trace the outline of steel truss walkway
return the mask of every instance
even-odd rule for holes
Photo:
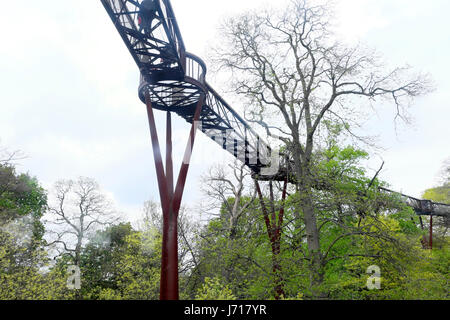
[[[141,79],[139,89],[139,97],[145,104],[145,93],[148,89],[152,105],[156,109],[174,112],[190,123],[193,122],[196,106],[203,92],[206,96],[206,100],[201,110],[199,119],[201,131],[234,156],[244,162],[254,174],[260,174],[261,169],[269,165],[271,152],[270,146],[259,137],[250,127],[205,80],[207,68],[202,60],[193,54],[186,52],[184,43],[172,8],[169,0],[155,1],[157,9],[153,23],[148,30],[139,25],[139,16],[140,6],[139,1],[131,0],[101,0],[141,72]],[[406,195],[402,195],[406,202],[414,208],[417,214],[426,215],[433,213],[442,216],[450,216],[450,206],[418,199]],[[274,176],[264,176],[261,180],[273,180],[284,181],[286,173],[284,157],[280,157],[284,163],[280,167],[279,173]],[[382,191],[395,192],[381,187]]]
[[[259,174],[262,168],[270,163],[271,149],[250,127],[205,80],[207,68],[200,58],[186,51],[170,2],[166,0],[154,1],[157,5],[157,10],[151,25],[146,28],[139,25],[139,18],[140,4],[133,0],[101,0],[141,72],[141,79],[139,89],[139,97],[145,104],[145,94],[148,90],[153,108],[161,110],[174,112],[190,123],[193,122],[196,106],[202,93],[206,95],[206,100],[202,107],[199,119],[201,131],[237,158],[241,159],[254,173]]]
[[[207,69],[205,64],[199,57],[187,52],[171,5],[169,0],[101,0],[101,1],[139,69],[141,74],[139,89],[139,98],[146,104],[164,219],[162,268],[161,273],[161,299],[178,299],[178,291],[176,222],[188,170],[190,157],[196,130],[200,130],[227,151],[247,165],[255,176],[262,180],[275,181],[293,182],[291,177],[287,178],[287,167],[290,163],[283,154],[278,158],[277,173],[272,173],[268,170],[273,164],[271,148],[227,103],[205,80]],[[171,137],[171,115],[172,111],[192,124],[185,155],[175,187],[173,183],[172,144]],[[413,207],[418,215],[439,215],[448,218],[450,214],[450,206],[417,199],[403,195],[404,202]],[[167,112],[167,129],[166,140],[167,150],[165,171],[160,151],[153,112],[153,108]],[[380,192],[394,192],[381,187]]]

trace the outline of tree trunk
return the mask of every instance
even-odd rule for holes
[[[82,239],[82,235],[78,237],[78,239],[77,244],[75,250],[74,265],[79,268],[80,268],[81,258],[81,251]],[[75,295],[75,299],[77,300],[81,300],[82,298],[81,290],[80,289],[76,289]],[[82,282],[81,283],[82,285]]]
[[[300,188],[301,198],[300,204],[303,210],[304,215],[304,219],[308,249],[310,260],[310,288],[314,298],[320,298],[323,296],[319,288],[323,281],[324,276],[322,266],[322,254],[320,248],[319,231],[317,227],[317,221],[311,196],[311,188],[305,187]]]
[[[310,157],[301,154],[300,150],[301,146],[298,135],[294,134],[294,148],[293,148],[295,172],[297,178],[298,184],[297,186],[299,191],[300,199],[299,205],[303,212],[304,222],[305,226],[308,250],[310,261],[310,288],[314,298],[319,298],[323,295],[319,291],[319,287],[322,283],[324,277],[322,267],[322,256],[320,246],[319,231],[317,225],[317,219],[314,210],[314,206],[312,196],[312,179],[309,168],[310,162]]]

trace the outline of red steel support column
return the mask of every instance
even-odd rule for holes
[[[282,196],[282,201],[281,208],[279,212],[278,220],[278,228],[277,232],[278,232],[277,236],[280,237],[281,237],[281,228],[283,223],[285,208],[285,201],[287,193],[287,191],[288,177],[286,176],[283,187]]]
[[[178,177],[177,183],[174,194],[173,199],[173,206],[174,212],[178,212],[180,208],[182,197],[183,194],[191,157],[194,144],[195,140],[196,133],[198,126],[198,120],[199,120],[202,108],[205,102],[205,96],[206,95],[202,94],[199,99],[195,112],[191,128],[188,142],[186,147],[185,152]]]
[[[433,217],[431,213],[430,215],[430,224],[429,239],[429,248],[432,249],[432,231]]]
[[[168,255],[169,249],[168,245],[169,241],[169,220],[171,208],[171,199],[169,198],[167,180],[164,170],[163,162],[156,127],[153,110],[148,91],[146,91],[145,95],[150,131],[157,178],[163,215],[163,229],[162,250],[161,263],[160,286],[160,299],[163,300],[169,299],[168,294],[169,291],[173,291],[168,288],[168,279],[170,278],[168,265],[170,264]]]
[[[167,190],[167,185],[161,153],[155,122],[152,105],[150,100],[148,91],[146,91],[145,96],[149,124],[153,150],[155,164],[157,177],[161,203],[163,212],[167,212],[168,208],[169,200]]]
[[[166,130],[166,174],[168,191],[168,195],[171,200],[173,196],[173,171],[172,148],[172,131],[171,112],[167,111]]]
[[[163,214],[163,233],[161,267],[160,296],[160,300],[179,300],[178,273],[178,216],[190,161],[198,122],[206,95],[202,94],[197,105],[189,137],[188,143],[174,193],[173,178],[172,135],[171,114],[167,111],[166,144],[166,174],[164,169],[153,112],[148,90],[145,95],[155,164]]]
[[[257,192],[259,199],[262,211],[263,211],[263,215],[266,226],[267,231],[269,239],[271,242],[272,244],[274,237],[273,239],[272,231],[272,227],[267,209],[264,203],[264,199],[262,193],[259,183],[257,179],[254,180]]]
[[[173,202],[173,170],[172,147],[172,129],[171,114],[168,110],[166,121],[166,176],[168,197],[169,201],[168,206],[168,211],[164,213],[163,224],[163,243],[162,256],[165,256],[162,260],[161,271],[160,300],[178,300],[179,298],[178,294],[179,290],[178,285],[178,252],[177,215],[174,214],[172,202]],[[163,272],[165,275],[163,278]]]
[[[285,208],[285,202],[287,191],[288,177],[285,178],[282,194],[281,205],[278,215],[278,222],[276,219],[276,214],[273,202],[271,205],[272,217],[272,222],[271,220],[266,205],[264,204],[264,200],[259,183],[257,179],[254,180],[256,189],[260,202],[269,238],[272,248],[272,269],[273,273],[276,278],[276,284],[274,289],[275,293],[274,300],[279,300],[284,294],[284,285],[283,287],[284,280],[281,274],[282,269],[279,258],[281,251],[281,234]],[[271,186],[271,194],[273,192]]]

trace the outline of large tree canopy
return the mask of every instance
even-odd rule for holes
[[[0,300],[5,299],[66,299],[72,297],[65,286],[65,274],[60,272],[44,272],[49,266],[49,259],[42,240],[45,230],[41,218],[47,208],[47,197],[46,192],[40,185],[37,179],[31,177],[27,174],[18,174],[13,165],[5,161],[0,167]]]
[[[0,227],[5,229],[12,228],[12,224],[20,219],[22,222],[30,225],[29,232],[29,240],[36,241],[42,239],[44,231],[44,227],[40,220],[47,208],[47,195],[45,191],[40,185],[36,178],[31,177],[27,174],[17,174],[14,166],[8,164],[0,165]]]
[[[316,288],[322,283],[326,252],[322,251],[318,221],[320,211],[314,201],[313,193],[317,180],[317,172],[314,168],[314,154],[321,145],[318,133],[329,123],[341,123],[348,133],[355,137],[352,125],[362,113],[381,100],[393,104],[396,118],[407,119],[406,108],[418,97],[430,91],[428,76],[414,73],[410,67],[396,67],[389,69],[385,67],[376,53],[361,46],[349,46],[338,42],[332,32],[329,22],[331,15],[328,5],[314,5],[309,1],[296,0],[281,12],[265,10],[242,14],[225,22],[222,29],[223,40],[215,50],[215,59],[217,66],[228,69],[233,74],[232,89],[244,98],[247,119],[263,126],[269,134],[278,134],[292,160],[292,168],[300,195],[298,199],[303,216],[309,255],[312,270],[311,285]]]

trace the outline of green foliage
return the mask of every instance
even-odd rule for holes
[[[48,270],[50,266],[46,251],[41,247],[30,250],[29,246],[24,246],[21,242],[19,238],[9,233],[0,230],[0,300],[48,300],[69,299],[73,297],[73,293],[66,288],[66,281],[67,277],[65,273],[55,270]]]
[[[27,174],[17,174],[14,167],[10,165],[0,165],[0,226],[4,226],[19,218],[29,217],[30,219],[32,238],[36,241],[40,241],[44,233],[44,227],[40,220],[47,207],[47,196],[45,191],[39,184],[36,178],[31,177]]]
[[[434,202],[438,202],[448,204],[450,204],[450,162],[448,162],[443,168],[441,177],[442,183],[440,186],[433,188],[428,189],[424,192],[422,197],[425,199],[433,200]]]
[[[82,280],[82,296],[86,299],[110,299],[114,300],[127,299],[137,300],[142,299],[157,299],[159,295],[159,276],[161,237],[153,230],[142,232],[134,231],[130,224],[119,224],[97,233],[83,251],[81,262]]]
[[[425,199],[432,200],[432,201],[441,203],[450,204],[450,185],[446,186],[444,186],[428,189],[424,192],[422,197]]]
[[[446,299],[448,292],[447,286],[448,276],[448,269],[435,267],[443,262],[443,259],[433,258],[435,253],[431,254],[420,246],[420,237],[417,233],[413,234],[409,230],[406,234],[397,217],[382,217],[377,221],[370,219],[364,222],[363,229],[369,233],[355,242],[344,251],[354,255],[330,265],[326,272],[327,278],[326,285],[332,299]],[[367,272],[367,268],[373,265],[379,266],[381,273],[381,289],[368,290],[367,285],[367,280],[370,276]],[[384,237],[374,237],[370,234],[375,231]],[[438,252],[437,256],[441,257],[442,252]]]
[[[423,194],[423,198],[431,200],[442,203],[450,204],[450,162],[447,161],[443,168],[441,177],[442,183],[440,186],[433,188],[427,189]]]
[[[44,232],[44,226],[40,220],[47,207],[47,198],[45,190],[40,186],[38,181],[27,174],[17,174],[14,167],[10,165],[0,165],[0,299],[4,300],[17,299],[43,299],[47,300],[60,299],[67,299],[72,297],[72,293],[66,289],[66,275],[51,269],[50,262],[42,240]]]
[[[228,285],[222,285],[221,280],[217,277],[211,279],[211,278],[206,277],[204,283],[198,291],[196,296],[196,300],[236,300],[236,298],[233,294]]]
[[[323,190],[314,190],[312,196],[317,205],[317,213],[320,235],[324,279],[318,290],[328,299],[425,299],[429,298],[444,299],[448,296],[446,280],[448,276],[444,258],[434,250],[432,254],[439,258],[432,258],[427,250],[422,249],[420,241],[422,234],[418,218],[412,209],[404,204],[398,196],[380,193],[377,187],[384,183],[367,175],[360,161],[367,158],[367,153],[352,146],[340,147],[333,140],[327,147],[314,155],[314,173]],[[211,220],[200,233],[200,239],[196,245],[198,252],[199,265],[190,277],[190,287],[186,289],[190,293],[184,296],[193,298],[192,292],[205,292],[204,279],[215,279],[218,288],[227,286],[237,299],[273,299],[275,278],[272,272],[272,253],[261,211],[258,205],[250,206],[238,223],[235,238],[229,235],[229,218],[224,206],[219,217]],[[281,245],[280,261],[285,294],[284,299],[310,299],[313,295],[310,283],[311,271],[304,231],[303,215],[299,200],[302,194],[292,193],[286,201],[285,220]],[[367,285],[367,267],[377,265],[381,270],[381,290],[368,290]],[[233,204],[235,199],[229,198],[229,204]],[[343,128],[333,128],[337,132]]]
[[[207,278],[211,279],[220,278],[228,287],[237,299],[270,299],[273,294],[273,282],[271,271],[271,250],[262,216],[256,205],[250,205],[246,211],[242,214],[237,222],[234,235],[230,237],[230,221],[226,211],[222,208],[220,217],[211,220],[199,233],[198,241],[196,245],[198,253],[198,266],[189,277],[189,286],[185,288],[185,297],[194,298]],[[252,198],[246,197],[242,199],[242,206]],[[228,199],[232,204],[235,199]]]
[[[340,147],[331,138],[329,146],[314,155],[314,175],[324,188],[312,191],[320,227],[320,241],[323,263],[323,280],[319,289],[327,299],[449,299],[448,285],[450,265],[450,252],[447,233],[441,234],[442,245],[432,251],[422,249],[420,242],[423,235],[417,216],[395,196],[380,193],[376,187],[384,183],[374,178],[372,188],[367,188],[371,180],[359,162],[367,157],[367,153],[352,146]],[[54,266],[41,240],[44,229],[39,220],[46,207],[46,194],[37,180],[26,175],[17,175],[12,167],[0,166],[0,220],[0,299],[21,299],[46,300],[69,299],[111,300],[132,299],[158,299],[159,295],[161,236],[154,226],[138,232],[128,222],[114,225],[96,233],[82,251],[80,264],[82,286],[80,292],[67,289],[67,267],[71,264],[66,255],[59,256]],[[257,299],[273,299],[275,281],[281,277],[285,294],[281,299],[290,300],[310,299],[313,295],[311,284],[311,267],[305,238],[303,214],[299,199],[304,195],[292,191],[287,199],[279,259],[281,270],[276,276],[272,270],[273,255],[262,213],[258,203],[248,196],[243,196],[239,205],[247,208],[234,223],[232,233],[230,217],[224,203],[217,218],[212,219],[202,228],[196,231],[195,241],[188,246],[195,259],[191,265],[183,265],[184,261],[180,260],[180,296],[184,299],[214,300]],[[381,272],[381,289],[371,290],[367,286],[367,267],[377,265]],[[435,201],[446,202],[447,184],[439,187],[427,190],[423,195]],[[346,128],[329,124],[329,129],[334,135]],[[234,198],[228,198],[228,204],[234,204]]]

